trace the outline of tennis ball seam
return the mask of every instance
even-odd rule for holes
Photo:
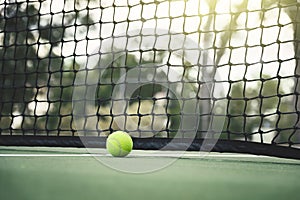
[[[109,142],[111,141],[115,141],[116,142],[118,146],[117,145],[118,149],[117,147],[118,150],[118,152],[117,156],[121,156],[122,150],[122,146],[120,142],[120,141],[115,138],[111,138],[110,137]]]

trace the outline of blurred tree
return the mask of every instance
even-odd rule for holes
[[[256,81],[255,84],[247,85],[247,82],[238,82],[233,84],[230,90],[230,98],[228,104],[228,117],[225,129],[230,133],[222,136],[229,139],[238,138],[251,139],[254,134],[266,134],[270,132],[274,132],[273,138],[275,142],[276,136],[278,136],[276,132],[283,127],[285,123],[290,124],[289,120],[283,114],[281,117],[281,112],[284,113],[288,111],[290,101],[281,99],[277,94],[284,94],[284,89],[279,84],[278,80],[264,74],[262,81]]]
[[[291,127],[293,127],[288,130],[282,130],[283,134],[280,134],[281,138],[285,138],[291,143],[300,143],[300,120],[299,116],[300,106],[300,101],[299,97],[300,89],[300,65],[299,61],[300,55],[300,49],[299,45],[300,37],[300,29],[298,25],[300,21],[299,8],[300,4],[298,0],[283,0],[279,1],[271,0],[262,1],[262,7],[266,9],[271,8],[275,6],[279,8],[287,14],[291,20],[294,32],[294,47],[296,63],[295,78],[295,89],[294,102],[290,102],[290,107],[284,107],[284,110],[286,110],[286,114],[282,114],[282,117],[278,123],[278,124],[282,125],[286,122]],[[288,126],[283,126],[286,127]]]
[[[236,29],[237,25],[237,21],[242,12],[231,13],[231,19],[228,23],[224,23],[224,27],[222,32],[218,33],[219,40],[216,41],[216,33],[214,33],[216,24],[216,7],[219,0],[206,0],[206,4],[208,5],[209,9],[207,19],[204,26],[204,31],[206,31],[203,38],[204,43],[212,43],[214,46],[208,46],[207,49],[204,49],[203,56],[203,62],[204,66],[209,64],[209,57],[208,49],[215,48],[213,59],[213,63],[210,63],[214,65],[212,68],[207,66],[202,68],[202,78],[201,82],[206,82],[205,87],[202,87],[199,94],[201,101],[201,115],[202,115],[199,129],[199,133],[198,137],[204,137],[209,127],[210,119],[209,115],[213,112],[212,107],[212,100],[211,96],[214,88],[214,79],[216,79],[216,73],[218,64],[219,65],[222,58],[225,54],[225,51],[228,50],[228,46],[230,46],[230,42]],[[247,5],[247,1],[242,1],[234,7],[240,11],[244,10],[246,5]]]
[[[23,1],[24,2],[8,1],[4,1],[4,6],[1,7],[0,14],[0,94],[0,129],[4,132],[10,132],[12,127],[18,132],[31,132],[36,133],[47,128],[43,122],[47,121],[50,113],[38,114],[37,105],[40,101],[39,98],[45,99],[53,95],[56,96],[57,91],[53,91],[48,88],[52,83],[56,83],[62,81],[61,77],[62,75],[64,62],[61,56],[55,53],[54,49],[59,46],[64,36],[66,25],[72,22],[73,18],[71,15],[66,16],[63,22],[57,24],[47,20],[41,20],[39,10],[40,3]],[[13,124],[14,118],[20,116],[22,113],[22,122],[18,125]],[[16,130],[21,127],[24,130]],[[56,86],[57,90],[61,86]]]
[[[275,84],[279,84],[278,79],[272,79],[263,82],[260,86],[258,85],[250,90],[246,83],[236,83],[231,85],[231,100],[227,111],[230,117],[226,119],[228,131],[234,135],[238,135],[247,138],[253,131],[264,132],[271,130],[276,130],[277,132],[273,139],[277,141],[287,141],[287,137],[291,136],[295,138],[296,133],[290,134],[295,130],[291,127],[295,126],[296,121],[300,124],[299,116],[293,111],[291,99],[287,97],[283,98],[278,95],[284,95],[288,91],[284,91],[281,86]],[[215,57],[215,64],[217,67],[227,48],[231,48],[230,42],[236,33],[239,17],[247,11],[248,1],[244,0],[233,6],[234,13],[231,13],[231,19],[224,27],[224,31],[218,34],[220,35],[219,44],[214,44],[218,46]],[[277,7],[283,10],[289,15],[293,23],[294,29],[295,47],[295,51],[299,51],[297,39],[300,37],[300,30],[297,25],[300,20],[298,12],[299,8],[299,3],[295,0],[285,0],[281,1],[267,0],[262,2],[262,9],[268,9],[275,5]],[[211,14],[206,29],[209,30],[209,26],[213,26],[214,13],[216,5],[216,1],[207,1],[209,8]],[[296,75],[296,91],[300,91],[300,84],[298,84],[298,74],[300,74],[300,67],[297,66]],[[294,100],[297,105],[297,110],[300,110],[300,102],[297,95],[296,94]],[[222,137],[230,137],[233,135],[225,133]],[[267,116],[270,112],[277,117]],[[264,18],[265,17],[263,11],[259,17]],[[260,125],[263,130],[254,130],[255,128],[259,128]],[[258,115],[266,116],[259,119]],[[298,141],[300,141],[300,134],[298,134]],[[296,56],[300,54],[299,52],[296,52]],[[286,134],[280,134],[280,132],[288,133]],[[263,81],[267,77],[262,77]],[[255,97],[260,97],[256,99]]]
[[[199,97],[201,102],[200,107],[200,116],[199,129],[197,133],[197,137],[202,138],[204,138],[209,128],[211,109],[211,93],[213,89],[213,83],[212,81],[215,76],[216,71],[216,67],[211,68],[207,66],[209,61],[208,62],[209,56],[207,52],[207,49],[204,49],[203,53],[203,65],[204,65],[201,70],[201,79],[200,81],[205,83],[205,86],[202,86],[199,93]],[[208,31],[204,36],[202,41],[210,43],[213,39],[213,33],[209,33],[209,32],[214,25],[215,14],[214,13],[216,6],[217,0],[207,0],[207,2],[206,2],[209,6],[209,14],[207,20],[204,27],[204,31]],[[216,65],[219,63],[213,63]],[[211,47],[206,47],[209,48]]]
[[[99,115],[99,120],[103,130],[106,131],[113,131],[109,129],[118,129],[112,118],[111,109],[106,109],[112,106],[112,96],[115,86],[123,75],[132,69],[138,68],[141,66],[149,64],[153,66],[155,78],[162,76],[163,72],[159,71],[159,67],[163,62],[167,52],[154,52],[144,57],[137,56],[129,53],[123,53],[126,54],[111,62],[99,78],[98,95],[97,93]],[[161,85],[153,83],[146,84],[136,89],[131,96],[128,107],[131,113],[128,117],[129,118],[139,117],[139,121],[132,120],[142,124],[143,121],[153,115],[153,119],[161,117],[162,114],[157,113],[158,110],[153,110],[149,107],[149,113],[142,114],[138,113],[139,109],[143,106],[149,105],[149,101],[153,101],[154,104],[158,104],[164,101],[164,105],[159,108],[166,110],[164,111],[167,118],[168,124],[163,127],[163,130],[168,132],[169,136],[173,137],[176,133],[179,125],[179,116],[178,103],[174,98],[174,94]],[[138,124],[126,124],[126,127],[138,127]],[[115,49],[116,53],[122,50]],[[134,112],[132,108],[138,108]],[[127,123],[131,123],[133,121],[126,121]],[[111,60],[110,58],[106,58],[107,60]],[[163,112],[163,110],[159,110],[159,112]],[[102,61],[105,63],[108,61]],[[137,107],[136,105],[141,105]]]

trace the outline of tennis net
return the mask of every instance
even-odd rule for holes
[[[98,140],[104,142],[107,135],[116,130],[124,130],[130,133],[136,141],[136,147],[143,149],[159,149],[174,139],[173,149],[198,149],[207,138],[213,140],[214,150],[232,152],[248,152],[256,154],[283,154],[287,157],[300,157],[297,148],[300,144],[299,117],[300,104],[299,97],[299,50],[298,45],[300,34],[299,27],[300,17],[298,13],[299,3],[295,0],[268,1],[200,0],[157,0],[99,1],[93,0],[79,1],[1,0],[0,6],[0,140],[2,145],[35,145],[80,146],[82,140],[88,140],[92,143]]]

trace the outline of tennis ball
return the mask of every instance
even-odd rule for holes
[[[133,142],[131,137],[128,133],[121,131],[116,131],[108,136],[106,143],[106,147],[108,151],[112,156],[117,157],[124,157],[128,155],[131,151],[133,147]]]

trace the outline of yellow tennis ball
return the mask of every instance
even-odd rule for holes
[[[133,142],[131,137],[128,133],[121,131],[116,131],[108,136],[106,143],[106,147],[108,151],[112,156],[117,157],[124,157],[128,155],[131,151],[133,147]]]

